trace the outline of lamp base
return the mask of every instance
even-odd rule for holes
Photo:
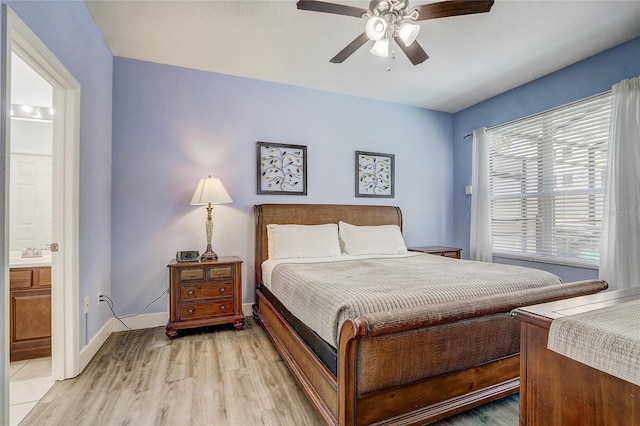
[[[210,250],[208,250],[203,253],[202,254],[200,258],[201,261],[213,260],[217,260],[218,259],[218,255],[214,252]]]

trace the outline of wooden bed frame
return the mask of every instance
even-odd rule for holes
[[[585,281],[459,302],[451,302],[398,311],[364,315],[344,322],[339,335],[337,377],[327,368],[265,296],[261,290],[261,263],[268,258],[267,224],[313,224],[336,223],[341,220],[356,225],[402,224],[402,215],[399,207],[387,206],[287,204],[255,205],[255,259],[256,301],[253,314],[263,327],[322,420],[328,425],[397,425],[429,423],[517,392],[519,388],[519,322],[510,318],[510,311],[518,307],[598,292],[608,287],[604,281]]]

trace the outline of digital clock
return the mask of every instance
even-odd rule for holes
[[[199,251],[178,251],[176,254],[176,261],[179,262],[187,262],[198,261],[200,255]]]

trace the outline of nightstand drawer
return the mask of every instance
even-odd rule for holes
[[[224,300],[226,301],[215,302],[184,304],[180,306],[180,320],[226,315],[229,315],[233,310],[233,300]]]
[[[187,269],[180,270],[180,280],[185,281],[204,280],[205,275],[204,268],[193,268]]]
[[[230,267],[217,267],[215,268],[210,268],[209,271],[208,278],[211,279],[215,279],[232,277],[232,268]]]
[[[227,283],[213,284],[199,285],[195,284],[189,285],[182,285],[180,288],[180,301],[188,301],[202,299],[225,297],[229,297],[233,296],[233,285],[232,281]]]

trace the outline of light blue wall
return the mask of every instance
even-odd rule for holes
[[[8,1],[6,2],[60,61],[81,85],[80,139],[79,240],[80,261],[79,272],[80,298],[77,308],[82,313],[84,296],[89,296],[92,302],[90,311],[86,318],[84,314],[80,314],[80,347],[84,346],[109,319],[109,315],[95,307],[98,290],[108,294],[111,284],[111,129],[113,58],[84,3],[79,1]]]
[[[136,313],[168,287],[166,266],[178,250],[205,249],[204,221],[206,213],[204,207],[191,207],[189,203],[198,180],[210,174],[220,178],[233,199],[233,204],[214,207],[213,249],[220,255],[239,255],[243,260],[243,298],[245,303],[253,301],[253,205],[261,203],[335,203],[400,205],[404,214],[404,231],[407,244],[447,244],[453,231],[451,195],[453,188],[452,118],[450,114],[284,85],[115,57],[114,62],[112,252],[113,295],[117,310],[123,314]],[[308,196],[256,195],[256,141],[306,145],[308,149]],[[355,150],[396,154],[395,199],[366,199],[354,197]],[[166,296],[153,305],[147,312],[167,311]]]
[[[640,75],[640,37],[630,41],[529,83],[463,110],[454,115],[453,145],[455,162],[454,189],[453,196],[455,220],[455,230],[454,241],[457,246],[463,248],[463,254],[468,258],[469,248],[469,201],[463,188],[471,183],[471,138],[463,139],[465,135],[480,127],[490,127],[539,112],[609,90],[612,85],[622,80]],[[548,270],[557,274],[567,281],[597,278],[598,270],[567,267],[540,263],[515,261],[506,259],[494,259],[499,262],[518,264]]]
[[[470,180],[471,143],[461,137],[479,126],[492,126],[606,90],[617,81],[640,74],[640,42],[639,38],[460,112],[455,115],[265,82],[112,57],[83,2],[38,2],[6,1],[82,84],[80,168],[80,310],[85,295],[94,300],[98,291],[113,295],[119,314],[135,314],[167,288],[166,265],[179,249],[204,249],[204,209],[188,206],[196,181],[210,173],[222,179],[235,203],[214,208],[214,249],[220,254],[238,254],[244,261],[244,302],[253,301],[253,204],[278,202],[380,204],[402,206],[407,244],[443,244],[463,247],[463,255],[468,256],[468,201],[463,191]],[[308,145],[309,196],[257,196],[255,146],[257,140]],[[354,198],[354,154],[356,150],[395,153],[397,168],[395,200]],[[108,315],[92,310],[87,319],[81,318],[81,347],[106,323]],[[553,270],[566,280],[590,278],[595,271],[563,267]],[[147,312],[167,311],[166,297],[152,306]]]

